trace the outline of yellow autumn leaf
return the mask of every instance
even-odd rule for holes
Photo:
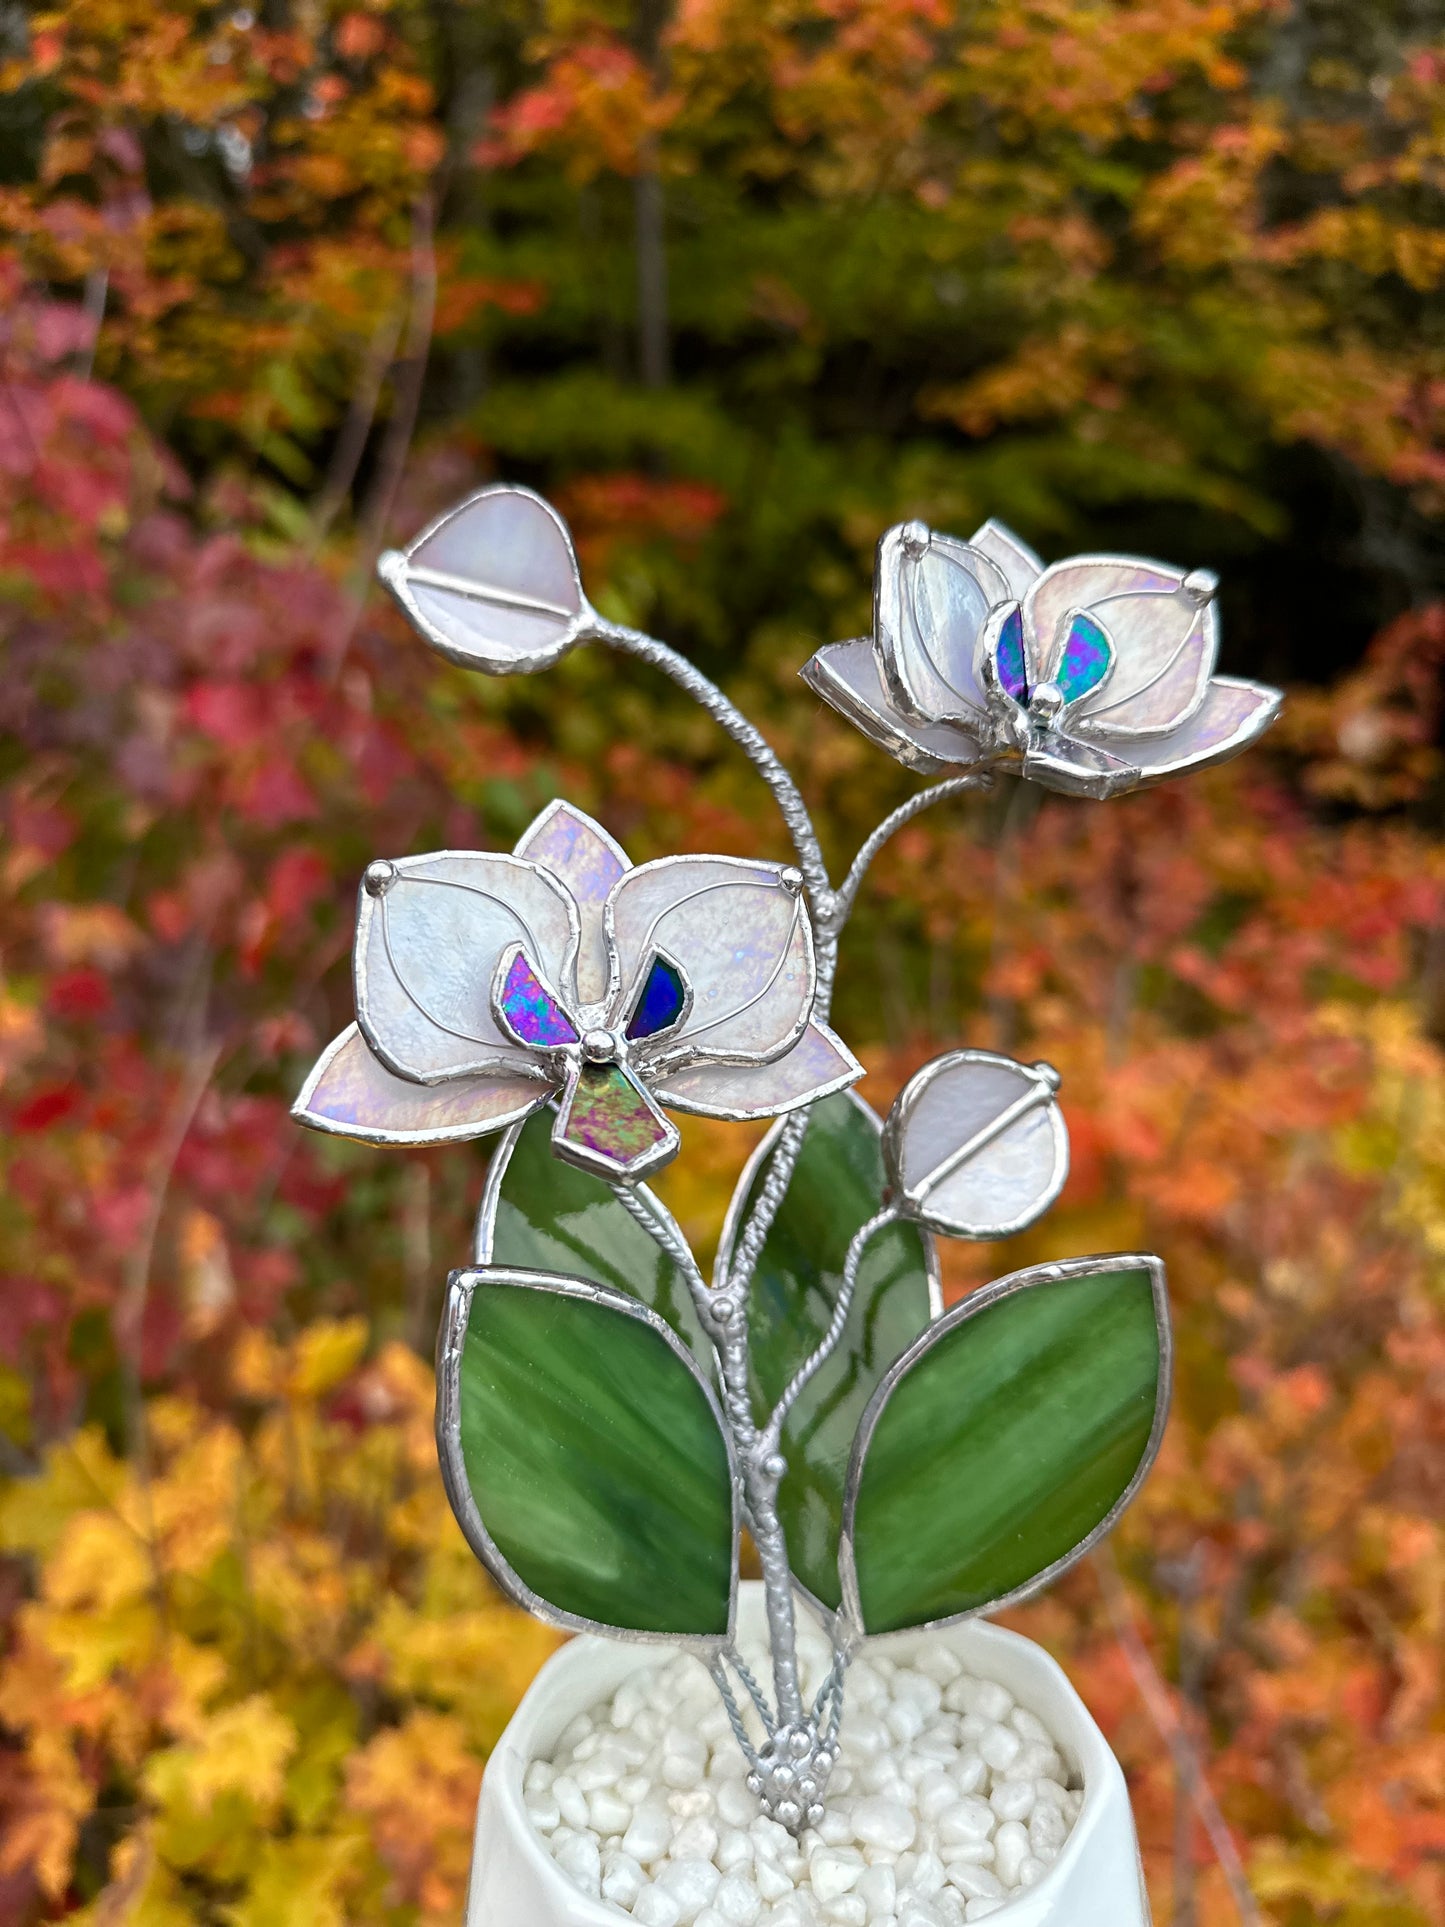
[[[261,1847],[243,1899],[222,1910],[222,1917],[233,1927],[341,1927],[347,1917],[344,1888],[348,1877],[366,1857],[366,1842],[357,1830],[349,1833],[264,1840]]]
[[[275,1809],[283,1791],[285,1769],[298,1741],[295,1727],[266,1694],[256,1694],[208,1716],[195,1742],[167,1748],[151,1756],[142,1775],[147,1792],[162,1806],[184,1804],[205,1812],[222,1794],[239,1793],[265,1813]]]
[[[44,1570],[42,1597],[57,1609],[87,1607],[100,1613],[144,1596],[156,1583],[156,1572],[151,1551],[119,1516],[89,1510],[75,1516],[61,1536]]]
[[[76,1514],[99,1507],[118,1505],[129,1480],[126,1466],[110,1452],[99,1427],[88,1427],[51,1449],[46,1455],[40,1476],[13,1480],[0,1493],[0,1550],[49,1557]]]
[[[359,1316],[343,1320],[319,1320],[305,1330],[294,1347],[290,1390],[298,1397],[315,1398],[334,1388],[353,1371],[365,1352],[369,1331],[367,1321]]]

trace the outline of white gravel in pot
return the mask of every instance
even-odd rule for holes
[[[989,1916],[1044,1875],[1065,1843],[1083,1799],[1047,1729],[1000,1685],[974,1677],[940,1644],[900,1662],[875,1651],[856,1661],[848,1672],[840,1752],[821,1825],[797,1839],[764,1816],[743,1782],[747,1767],[706,1669],[689,1657],[676,1657],[630,1675],[613,1696],[570,1723],[548,1761],[532,1761],[523,1781],[528,1812],[556,1862],[583,1894],[608,1901],[641,1927],[954,1927]],[[804,1635],[804,1670],[820,1675],[827,1653]],[[757,1677],[766,1678],[767,1653],[742,1647]]]

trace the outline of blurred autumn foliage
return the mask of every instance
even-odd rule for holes
[[[818,707],[793,674],[815,645],[866,627],[872,542],[904,514],[961,531],[995,512],[1045,551],[1122,546],[1224,570],[1228,666],[1296,686],[1271,749],[1195,783],[1100,807],[1001,792],[898,837],[847,942],[840,1024],[868,1060],[878,1103],[932,1050],[964,1040],[1049,1056],[1063,1069],[1076,1166],[1061,1209],[1016,1248],[953,1253],[953,1289],[1032,1257],[1144,1244],[1168,1259],[1179,1340],[1178,1402],[1161,1463],[1111,1550],[1015,1618],[1062,1655],[1129,1766],[1160,1921],[1402,1927],[1445,1921],[1445,858],[1438,839],[1445,620],[1445,43],[1437,10],[1396,0],[411,0],[77,0],[60,12],[0,7],[0,812],[0,1451],[0,1917],[133,1927],[431,1926],[458,1918],[479,1763],[551,1639],[491,1595],[449,1519],[430,1446],[430,1341],[446,1268],[465,1252],[486,1146],[385,1158],[293,1130],[285,1108],[311,1056],[348,1015],[352,889],[371,855],[446,845],[505,848],[539,804],[565,790],[647,858],[667,848],[784,849],[749,770],[646,672],[585,650],[545,678],[492,685],[429,660],[368,586],[378,548],[487,475],[533,480],[573,519],[597,604],[667,636],[724,679],[800,772],[841,860],[910,780]],[[703,1241],[713,1233],[747,1133],[694,1126],[670,1196]]]

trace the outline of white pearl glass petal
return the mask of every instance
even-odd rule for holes
[[[1128,758],[1140,767],[1142,785],[1148,785],[1181,772],[1210,766],[1226,761],[1250,745],[1273,722],[1284,698],[1278,690],[1242,679],[1220,676],[1211,680],[1200,708],[1181,728],[1164,737],[1131,744]]]
[[[862,638],[825,646],[812,657],[800,673],[814,691],[906,767],[924,774],[974,766],[985,758],[978,737],[953,724],[923,723],[903,716],[890,700],[880,672],[876,647],[872,639]]]
[[[1130,595],[1095,604],[1091,611],[1106,625],[1116,653],[1111,675],[1071,712],[1069,727],[1085,734],[1119,738],[1158,735],[1186,721],[1201,704],[1218,651],[1218,617],[1213,602],[1200,608],[1183,595]]]
[[[688,1017],[659,1044],[667,1063],[692,1053],[720,1060],[761,1061],[780,1054],[800,1032],[810,1013],[814,987],[811,929],[794,872],[786,884],[781,865],[717,857],[665,858],[629,871],[616,886],[607,910],[620,977],[614,1022],[624,1013],[654,952],[661,949],[682,969],[694,997]]]
[[[628,857],[600,825],[569,803],[559,800],[548,805],[525,831],[513,853],[541,865],[564,883],[579,908],[581,937],[577,966],[577,996],[586,1006],[604,1001],[610,993],[610,961],[605,939],[603,910],[607,897],[621,876],[631,867]]]
[[[1023,622],[1032,668],[1030,682],[1051,680],[1057,670],[1067,636],[1067,616],[1076,609],[1092,611],[1113,635],[1114,598],[1143,595],[1172,599],[1184,579],[1183,572],[1163,565],[1127,557],[1079,556],[1051,566],[1030,587],[1023,600]],[[1150,656],[1147,676],[1140,674],[1138,680],[1149,680],[1171,661],[1193,619],[1193,606],[1179,598],[1188,619],[1157,631],[1163,645],[1158,657]],[[1115,701],[1117,693],[1137,687],[1135,672],[1116,660],[1106,681],[1099,686],[1099,700]],[[1167,612],[1161,611],[1161,621],[1168,622]]]
[[[453,660],[494,673],[539,669],[554,661],[575,641],[590,612],[582,591],[575,555],[565,524],[550,506],[530,490],[506,485],[482,490],[431,524],[404,553],[389,551],[378,564],[381,575],[428,641]]]
[[[1007,598],[1007,581],[990,559],[956,539],[925,530],[921,524],[906,524],[889,531],[880,543],[874,621],[885,679],[897,705],[926,721],[984,722],[988,704],[974,672],[977,638],[992,604]]]
[[[539,867],[506,854],[445,852],[396,861],[391,879],[377,896],[362,890],[355,950],[356,1005],[359,1023],[371,1047],[398,1074],[425,1084],[464,1073],[535,1066],[535,1055],[516,1045],[497,1025],[491,1009],[492,981],[502,949],[520,941],[543,978],[568,1001],[573,999],[578,912],[564,886]]]
[[[679,1110],[737,1120],[764,1118],[813,1102],[858,1080],[864,1069],[838,1037],[823,1025],[811,1021],[796,1044],[780,1058],[761,1065],[702,1064],[664,1075],[653,1083],[653,1093],[661,1102]]]
[[[1004,524],[992,518],[982,525],[969,539],[969,546],[987,556],[998,568],[1006,581],[1010,599],[1021,600],[1031,583],[1043,572],[1045,565],[1039,556]]]
[[[515,1122],[545,1101],[553,1086],[548,1080],[511,1075],[463,1077],[432,1088],[395,1077],[369,1049],[356,1025],[351,1025],[323,1051],[293,1106],[292,1116],[313,1129],[362,1141],[388,1145],[419,1146],[465,1140]]]
[[[933,1061],[904,1088],[885,1126],[884,1153],[901,1202],[907,1213],[935,1229],[963,1237],[981,1239],[1009,1236],[1032,1222],[1056,1199],[1068,1172],[1068,1139],[1062,1116],[1054,1099],[1058,1077],[1046,1066],[1028,1067],[993,1053],[964,1050]]]

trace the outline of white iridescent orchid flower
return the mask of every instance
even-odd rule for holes
[[[718,856],[673,856],[636,867],[600,826],[565,802],[548,805],[510,854],[444,852],[372,863],[361,889],[354,955],[357,1020],[322,1053],[292,1112],[315,1129],[375,1143],[410,1146],[466,1139],[507,1126],[555,1098],[554,1149],[559,1157],[608,1179],[635,1182],[674,1157],[680,1138],[661,1107],[738,1120],[776,1116],[852,1084],[863,1069],[841,1040],[813,1014],[816,983],[812,929],[798,871],[773,863]]]
[[[966,544],[915,521],[891,528],[880,541],[875,582],[875,635],[824,647],[802,669],[809,686],[908,767],[924,771],[1002,766],[1061,793],[1104,799],[1234,756],[1262,733],[1280,709],[1281,694],[1265,685],[1213,673],[1219,647],[1215,575],[1127,557],[1085,554],[1048,566],[1000,522],[987,521]]]

